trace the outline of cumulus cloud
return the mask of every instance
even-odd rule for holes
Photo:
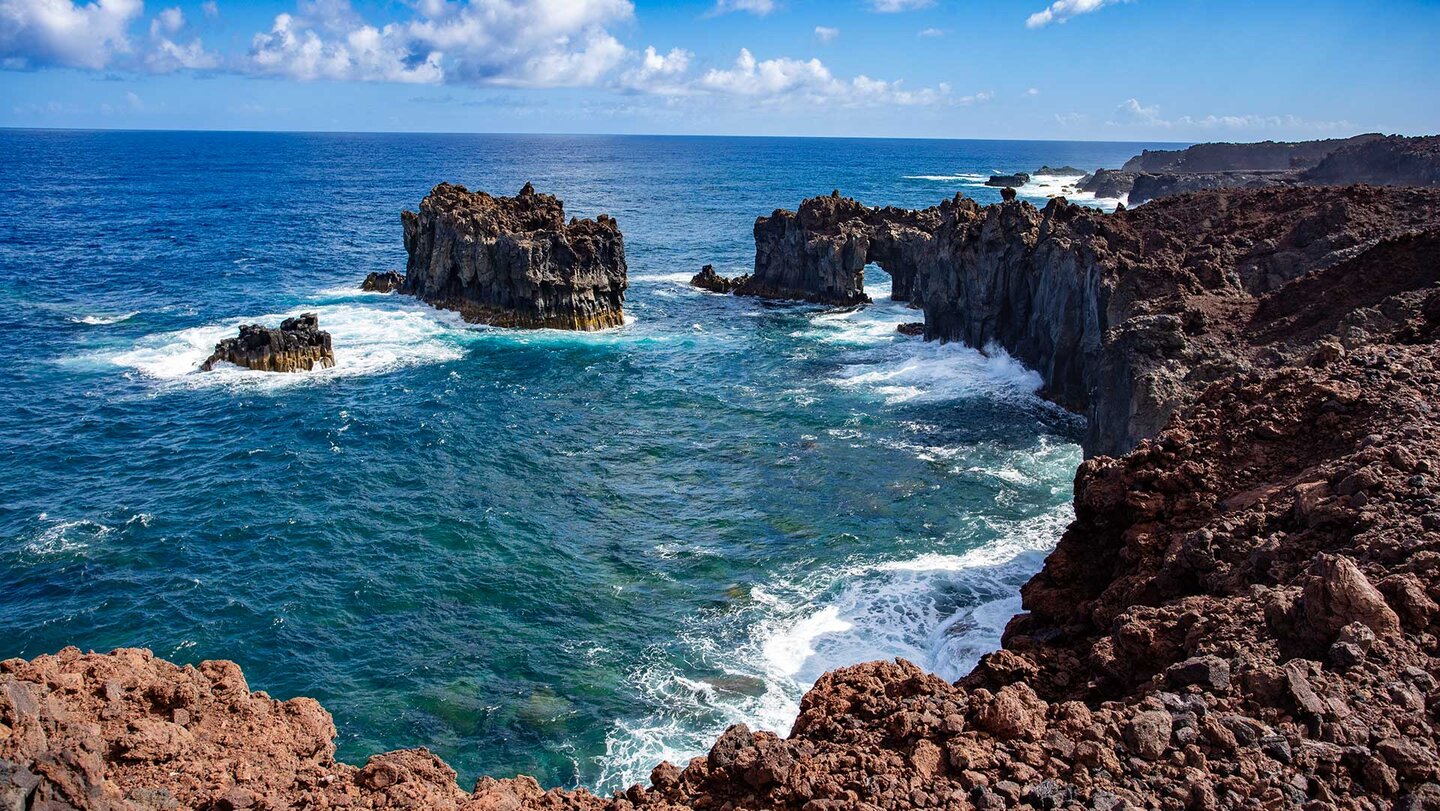
[[[1056,0],[1049,7],[1029,15],[1026,21],[1026,26],[1030,28],[1039,28],[1054,23],[1064,23],[1073,17],[1097,11],[1104,7],[1129,0]]]
[[[620,78],[621,89],[673,96],[689,95],[692,91],[685,79],[693,54],[680,48],[674,48],[665,54],[659,53],[652,45],[645,49],[637,65],[628,70]]]
[[[1199,116],[1184,115],[1172,119],[1162,116],[1159,105],[1145,105],[1133,97],[1118,105],[1108,123],[1113,126],[1145,127],[1168,130],[1274,130],[1325,132],[1352,130],[1355,125],[1347,120],[1331,121],[1320,121],[1310,120],[1291,115],[1211,115]]]
[[[839,28],[824,26],[816,26],[814,30],[815,37],[819,42],[828,44],[834,40],[839,36],[840,32]]]
[[[81,5],[69,0],[0,0],[0,65],[14,70],[50,66],[101,69],[108,67],[117,56],[132,53],[133,46],[127,32],[143,13],[142,0],[99,0]]]
[[[848,81],[837,78],[819,59],[799,60],[783,57],[758,61],[748,49],[742,49],[733,66],[727,69],[711,69],[698,79],[697,87],[708,92],[767,100],[798,100],[847,106],[859,106],[879,104],[924,105],[940,103],[950,98],[950,88],[945,84],[913,91],[903,88],[900,81],[889,82],[860,75]]]
[[[187,25],[181,8],[173,7],[162,11],[151,21],[149,46],[142,58],[144,68],[152,72],[164,73],[182,69],[203,70],[217,68],[220,63],[219,56],[206,50],[198,36],[183,44],[174,41]]]
[[[883,13],[894,13],[924,8],[933,5],[934,0],[871,0],[870,4],[873,10]]]
[[[300,79],[338,79],[424,83],[455,81],[486,85],[535,86],[579,86],[595,84],[624,62],[628,51],[605,27],[633,16],[630,0],[531,0],[474,0],[461,4],[432,0],[420,0],[415,18],[378,27],[361,20],[346,0],[314,0],[301,6],[299,15],[278,14],[270,32],[255,35],[248,60],[256,72]]]
[[[932,27],[924,29],[918,32],[917,36],[923,38],[936,38],[943,37],[945,33],[942,29]]]
[[[735,12],[745,12],[764,17],[776,9],[776,3],[772,0],[716,0],[715,6],[709,11],[710,16],[720,15]]]

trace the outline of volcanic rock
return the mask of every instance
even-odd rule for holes
[[[923,335],[925,326],[923,322],[906,322],[897,325],[897,332],[909,336],[919,336]]]
[[[837,190],[831,196],[806,199],[796,212],[777,210],[768,217],[758,217],[754,227],[756,252],[755,271],[735,292],[739,295],[799,300],[838,305],[853,305],[870,301],[863,288],[864,267],[872,261],[891,274],[893,300],[915,302],[915,256],[923,252],[941,215],[938,208],[915,211],[890,207],[871,208],[851,198],[843,198]]]
[[[1382,138],[1372,138],[1336,149],[1312,168],[1303,173],[1302,180],[1310,184],[1344,184],[1361,183],[1381,185],[1409,185],[1433,187],[1440,186],[1440,136],[1407,137],[1390,136]]]
[[[283,320],[278,330],[258,325],[242,325],[238,337],[223,340],[216,344],[214,353],[201,364],[200,371],[212,371],[217,363],[224,362],[255,370],[275,372],[307,371],[331,367],[335,363],[330,333],[318,329],[318,317],[314,312]]]
[[[404,276],[394,271],[386,271],[384,272],[373,272],[367,275],[361,284],[360,289],[367,292],[390,293],[401,289],[404,284]]]
[[[401,291],[442,308],[456,310],[468,321],[508,327],[596,330],[622,325],[624,293],[628,284],[623,239],[615,220],[603,214],[595,219],[566,221],[562,202],[554,196],[536,193],[529,183],[514,197],[495,197],[444,182],[435,187],[415,212],[403,211],[404,240],[409,259]]]
[[[984,185],[994,187],[1013,187],[1022,186],[1029,182],[1031,177],[1029,173],[1022,172],[1006,175],[992,175],[985,181]]]
[[[1036,170],[1035,175],[1068,177],[1072,176],[1077,177],[1085,175],[1085,171],[1067,164],[1059,167],[1051,167],[1047,165],[1043,166]]]
[[[713,292],[724,294],[733,292],[744,284],[751,278],[748,274],[735,277],[725,277],[719,275],[711,264],[706,264],[690,281],[690,285]]]

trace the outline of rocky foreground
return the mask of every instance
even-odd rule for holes
[[[331,719],[314,701],[252,693],[232,662],[179,667],[136,650],[90,655],[76,651],[0,663],[0,807],[53,808],[760,809],[1425,809],[1440,808],[1440,238],[1440,190],[1302,189],[1204,192],[1106,216],[1056,201],[1040,211],[1020,201],[982,208],[960,199],[907,219],[823,197],[811,212],[856,211],[844,222],[818,216],[813,241],[793,215],[777,220],[800,257],[774,262],[809,267],[892,229],[925,232],[911,259],[929,338],[985,336],[1044,370],[1052,395],[1079,407],[1101,399],[1092,389],[1120,375],[1142,420],[1118,408],[1101,446],[1134,445],[1121,455],[1090,455],[1076,474],[1076,518],[1041,571],[1023,590],[1025,612],[1010,622],[1001,648],[955,685],[901,662],[866,663],[828,673],[808,693],[788,738],[735,726],[690,764],[658,764],[649,782],[611,798],[539,788],[531,779],[483,780],[467,794],[450,769],[422,749],[379,754],[361,768],[335,763]]]
[[[307,371],[334,366],[335,361],[330,333],[319,330],[317,314],[305,313],[296,317],[285,319],[277,329],[256,324],[240,326],[238,337],[225,339],[216,344],[215,350],[199,367],[202,372],[212,371],[218,363],[227,363],[254,370],[274,372],[288,372]]]
[[[405,247],[408,254],[407,270],[397,289],[442,308],[456,310],[468,321],[506,327],[596,330],[623,325],[623,299],[628,283],[623,238],[615,220],[603,214],[593,220],[565,219],[563,202],[554,196],[536,193],[529,183],[514,197],[495,197],[483,192],[470,192],[463,186],[441,183],[424,198],[417,212],[402,212]],[[381,293],[395,289],[396,280],[387,274],[371,274],[361,288]]]

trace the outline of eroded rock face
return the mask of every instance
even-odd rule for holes
[[[1303,181],[1314,184],[1338,184],[1361,183],[1381,185],[1413,185],[1433,187],[1440,186],[1440,136],[1407,137],[1390,136],[1351,144],[1336,150],[1303,174]]]
[[[241,325],[238,337],[226,339],[218,343],[213,354],[202,363],[199,371],[211,371],[217,363],[223,362],[261,371],[282,372],[308,371],[333,366],[335,362],[330,333],[318,329],[318,316],[313,313],[306,313],[299,316],[284,320],[278,329],[255,325]]]
[[[443,308],[456,310],[469,321],[509,327],[597,330],[622,325],[624,293],[628,284],[623,238],[615,220],[603,214],[594,220],[565,220],[563,203],[552,195],[538,194],[528,183],[516,197],[496,197],[442,182],[422,201],[418,212],[403,211],[404,240],[409,259],[401,291]]]
[[[1388,319],[1369,310],[1386,295],[1426,283],[1434,267],[1418,267],[1414,230],[1440,222],[1440,194],[1424,191],[1357,187],[1344,189],[1292,188],[1218,192],[1169,198],[1112,215],[1053,199],[1042,211],[1020,200],[983,208],[966,199],[954,202],[934,233],[933,255],[944,260],[923,265],[917,285],[926,315],[927,337],[962,341],[979,348],[995,342],[1043,376],[1047,396],[1090,417],[1084,444],[1087,454],[1121,454],[1160,430],[1170,415],[1212,381],[1265,364],[1307,362],[1326,337],[1339,335],[1341,343],[1365,341],[1364,318]],[[1304,304],[1311,308],[1302,316],[1288,309]],[[1355,285],[1343,280],[1352,273],[1366,281]]]
[[[803,201],[797,212],[777,209],[771,216],[758,218],[755,225],[756,257],[754,274],[734,292],[740,295],[801,300],[842,306],[869,302],[863,286],[864,267],[873,261],[891,274],[893,300],[914,301],[915,257],[929,241],[929,233],[939,221],[939,208],[914,211],[890,207],[872,208],[836,193]]]

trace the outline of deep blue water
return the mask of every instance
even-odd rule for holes
[[[1034,396],[1035,377],[1002,357],[898,336],[893,325],[918,316],[889,301],[851,312],[701,294],[684,283],[706,261],[731,274],[750,267],[754,217],[836,188],[872,204],[930,205],[961,190],[987,203],[999,197],[976,176],[1061,163],[1114,167],[1146,145],[967,141],[0,131],[0,328],[10,349],[0,387],[0,657],[37,655],[64,647],[145,646],[172,660],[237,659],[255,690],[316,697],[336,716],[342,757],[354,761],[387,748],[430,745],[471,780],[479,774],[535,773],[543,784],[612,788],[643,777],[660,757],[689,758],[734,720],[787,731],[803,689],[829,667],[898,654],[954,678],[996,641],[1021,585],[1068,520],[1076,422]],[[573,215],[616,215],[628,242],[631,325],[604,333],[511,332],[475,327],[405,298],[354,292],[366,272],[404,268],[398,213],[443,179],[509,195],[527,181],[562,197]],[[338,367],[312,376],[191,371],[215,341],[243,322],[268,321],[310,309],[333,334]]]

